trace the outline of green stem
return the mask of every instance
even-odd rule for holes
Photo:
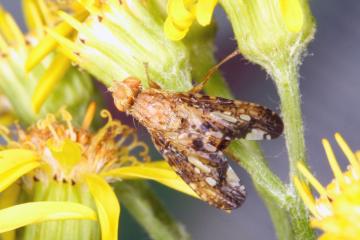
[[[290,239],[291,233],[290,224],[286,210],[282,209],[286,204],[286,196],[287,190],[280,180],[269,168],[265,160],[261,150],[256,142],[244,141],[234,141],[227,150],[227,154],[232,156],[251,176],[255,187],[259,195],[263,200],[274,223],[276,233],[279,239],[283,240]],[[213,54],[214,50],[212,31],[213,31],[213,26],[205,30],[192,32],[188,38],[186,43],[190,50],[192,69],[192,75],[195,80],[201,81],[209,69],[217,63]],[[210,95],[220,96],[232,99],[232,95],[221,73],[217,71],[205,87],[205,92]],[[194,33],[198,33],[196,37],[193,36]]]
[[[128,181],[115,184],[115,191],[122,204],[124,205],[136,220],[148,233],[153,240],[186,240],[190,238],[183,226],[175,221],[167,212],[167,211],[148,185],[141,181]]]
[[[287,202],[287,190],[281,181],[271,170],[268,165],[258,144],[255,142],[243,140],[238,140],[232,142],[228,148],[226,149],[226,153],[239,162],[238,163],[249,173],[256,186],[263,188],[261,197],[267,198],[281,207],[284,208]]]
[[[243,140],[239,140],[237,141],[233,141],[226,151],[233,159],[237,160],[240,165],[248,172],[252,179],[256,190],[264,202],[264,203],[268,210],[270,216],[274,225],[274,228],[277,235],[278,239],[282,240],[293,239],[293,233],[291,227],[290,220],[287,213],[286,206],[289,200],[290,196],[288,196],[286,188],[281,181],[270,169],[258,144],[255,142]]]
[[[213,42],[216,32],[216,28],[214,24],[213,24],[205,28],[198,25],[194,25],[190,33],[185,40],[185,43],[189,50],[190,54],[190,63],[192,67],[192,78],[197,82],[201,82],[204,78],[208,72],[210,68],[214,66],[217,62],[214,56],[215,47]],[[227,83],[219,70],[213,74],[211,78],[207,84],[206,84],[204,89],[207,94],[215,96],[219,96],[227,98],[233,98],[232,94],[228,87]]]
[[[288,152],[290,181],[289,192],[294,196],[290,204],[288,209],[291,219],[296,239],[315,239],[314,232],[310,227],[308,221],[309,216],[303,203],[298,196],[292,182],[294,176],[301,178],[302,176],[297,168],[297,164],[301,163],[307,167],[306,156],[306,150],[304,136],[303,126],[299,85],[298,78],[298,68],[291,62],[295,62],[287,59],[278,61],[274,64],[275,68],[270,71],[276,84],[277,90],[280,97],[282,117],[284,124],[284,133]]]
[[[286,240],[293,239],[293,234],[291,226],[291,224],[289,224],[290,219],[289,219],[287,211],[283,209],[280,207],[268,197],[262,197],[263,201],[269,212],[269,214],[273,223],[277,223],[274,226],[277,237],[280,240]],[[262,196],[267,194],[265,189],[261,186],[257,184],[254,184],[256,191]]]
[[[271,75],[275,83],[280,97],[281,105],[281,110],[285,128],[284,132],[289,159],[289,171],[291,183],[286,191],[286,205],[280,206],[288,212],[294,239],[314,239],[314,232],[309,225],[308,214],[302,202],[300,201],[292,183],[293,176],[299,176],[297,165],[300,161],[306,165],[306,152],[303,131],[303,126],[301,110],[301,103],[298,79],[298,71],[297,67],[300,63],[301,55],[307,44],[312,39],[315,28],[310,16],[304,23],[301,33],[297,34],[289,31],[283,27],[282,16],[277,2],[266,0],[223,0],[220,1],[230,20],[241,52],[248,60],[261,66]],[[305,8],[302,11],[309,14]]]
[[[297,176],[301,176],[299,173],[296,165],[300,162],[306,165],[306,152],[304,136],[302,116],[300,95],[298,79],[298,72],[296,66],[290,63],[293,61],[280,61],[276,65],[276,69],[272,69],[273,74],[273,78],[276,84],[277,90],[280,97],[282,118],[284,123],[284,133],[286,141],[286,145],[288,150],[290,173],[290,177]]]

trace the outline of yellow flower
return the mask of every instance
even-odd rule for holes
[[[56,25],[59,20],[58,16],[54,14],[54,5],[49,6],[44,2],[49,3],[54,1],[34,0],[23,0],[24,12],[25,18],[29,32],[25,36],[11,15],[0,6],[0,92],[7,97],[16,116],[23,124],[30,124],[42,117],[48,112],[55,112],[62,106],[68,106],[69,111],[78,113],[75,117],[85,112],[88,102],[94,95],[94,89],[89,75],[77,71],[66,57],[59,53],[55,52],[47,57],[37,64],[32,71],[26,72],[24,68],[26,60],[40,39],[45,38],[45,27]],[[48,90],[44,95],[44,89]],[[37,88],[38,82],[41,87]],[[43,108],[39,111],[42,104]]]
[[[167,37],[172,40],[180,40],[185,37],[191,26],[196,19],[200,25],[204,26],[209,25],[215,8],[219,0],[169,0],[167,10],[168,16],[164,24],[164,30]],[[299,32],[303,26],[304,20],[304,15],[299,0],[279,0],[277,4],[275,0],[275,4],[279,6],[282,18],[288,30],[292,32]],[[237,8],[242,8],[241,3],[237,3]]]
[[[167,10],[168,16],[165,21],[164,26],[164,30],[167,37],[172,40],[180,40],[185,37],[191,26],[196,19],[200,25],[204,26],[209,25],[215,8],[217,4],[218,0],[169,0]]]
[[[6,126],[12,124],[15,120],[16,119],[13,113],[13,110],[10,103],[6,97],[0,93],[0,125],[4,125]]]
[[[359,239],[360,233],[360,152],[354,153],[339,133],[335,133],[335,138],[338,144],[350,163],[346,171],[342,172],[331,147],[327,139],[323,139],[323,145],[331,168],[335,177],[330,184],[325,187],[302,165],[297,166],[304,176],[316,190],[320,196],[315,198],[305,184],[297,178],[295,178],[295,184],[303,200],[312,214],[311,225],[324,231],[323,235],[318,239],[325,240],[354,240]]]
[[[120,180],[135,179],[150,179],[195,197],[195,193],[176,174],[165,161],[150,162],[148,158],[148,150],[145,144],[137,140],[134,130],[111,118],[109,112],[103,111],[102,116],[109,119],[106,125],[95,133],[90,132],[87,128],[91,123],[95,109],[93,104],[88,110],[81,128],[74,127],[71,122],[71,114],[61,109],[62,121],[53,115],[48,116],[26,130],[2,128],[2,134],[7,144],[0,153],[0,222],[0,233],[19,238],[13,230],[24,226],[23,235],[25,239],[54,239],[54,235],[59,231],[67,236],[77,236],[76,239],[96,239],[98,228],[95,222],[73,220],[96,220],[100,226],[101,238],[106,240],[117,239],[120,208],[117,198],[109,183]],[[73,221],[49,221],[71,219]]]
[[[191,69],[188,50],[182,42],[174,42],[165,37],[162,30],[163,22],[162,23],[161,1],[129,1],[107,0],[103,1],[91,0],[76,0],[81,8],[76,14],[62,11],[57,12],[62,21],[57,26],[47,28],[47,34],[31,52],[26,62],[26,69],[30,71],[49,54],[57,50],[68,57],[73,63],[94,76],[98,80],[110,88],[115,81],[121,81],[131,75],[141,79],[143,87],[149,87],[148,76],[163,88],[179,91],[185,91],[191,89]],[[43,81],[39,81],[36,94],[33,99],[33,104],[37,109],[41,105],[41,101],[34,101],[41,96],[46,96],[50,93],[55,81],[46,75],[42,77]],[[54,66],[61,66],[61,64],[54,64]]]

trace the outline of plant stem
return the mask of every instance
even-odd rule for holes
[[[175,221],[167,211],[148,185],[142,181],[127,181],[118,183],[115,186],[117,196],[136,220],[147,232],[152,239],[157,240],[185,240],[190,239],[190,237],[183,226]]]
[[[291,224],[289,224],[290,219],[289,219],[287,211],[280,207],[268,197],[264,197],[266,198],[262,198],[269,212],[272,222],[275,223],[274,226],[277,237],[280,240],[286,240],[293,239],[293,232],[291,226]],[[257,184],[254,184],[256,191],[261,195],[266,195],[266,189],[265,189],[261,186]]]
[[[274,174],[268,166],[261,150],[256,142],[240,140],[233,142],[226,150],[227,154],[232,156],[249,174],[252,178],[256,190],[265,203],[273,222],[276,233],[279,239],[313,239],[314,235],[308,224],[308,215],[303,204],[298,198],[291,184],[289,188],[286,188],[279,178]],[[285,135],[287,147],[289,152],[290,166],[290,175],[293,176],[297,173],[296,163],[300,159],[305,162],[305,149],[300,104],[300,97],[297,79],[297,68],[283,63],[285,67],[283,71],[273,71],[281,74],[275,77],[281,101],[281,105],[285,129]],[[205,70],[216,64],[213,54],[196,54],[196,50],[190,50],[192,58],[198,61],[192,61],[193,72],[192,74],[194,79],[201,79],[201,76],[205,75]],[[205,92],[209,94],[231,98],[231,93],[226,84],[219,71],[207,85]],[[205,41],[201,42],[192,41],[190,49],[197,49],[208,48],[212,45]],[[296,128],[296,132],[291,130]],[[205,53],[208,51],[200,51]]]
[[[290,179],[289,194],[294,195],[288,209],[292,223],[296,239],[314,239],[314,231],[309,227],[308,217],[309,219],[308,213],[303,203],[299,198],[293,185],[292,180],[294,176],[301,178],[302,176],[297,168],[297,164],[301,162],[303,165],[307,166],[306,157],[306,151],[303,126],[300,95],[298,77],[298,70],[294,62],[296,62],[285,58],[285,60],[276,61],[274,65],[275,69],[271,69],[272,76],[276,85],[278,93],[280,97],[282,118],[284,123],[284,132],[289,160],[289,171]]]
[[[279,240],[284,240],[293,239],[291,226],[286,209],[286,205],[289,197],[287,194],[287,190],[281,181],[270,169],[267,164],[259,145],[255,142],[243,140],[239,140],[237,141],[233,141],[226,151],[228,155],[232,156],[233,159],[237,160],[240,165],[248,172],[252,179],[256,190],[264,202],[264,203],[267,208],[273,223],[276,234]]]
[[[287,190],[280,180],[269,168],[262,152],[257,143],[253,142],[240,140],[241,141],[234,141],[227,149],[227,154],[232,156],[251,176],[256,190],[261,198],[262,198],[273,222],[276,233],[279,239],[284,240],[291,239],[291,225],[287,216],[287,212],[283,209],[286,204],[286,196]],[[212,43],[213,39],[212,37],[206,38],[196,38],[188,40],[187,45],[189,46],[193,70],[192,74],[193,78],[199,81],[204,77],[209,69],[216,64],[216,61],[213,52],[214,48]],[[220,96],[228,98],[232,98],[232,94],[227,85],[221,73],[218,71],[207,84],[205,88],[205,92],[210,95]],[[207,33],[211,35],[211,28]]]
[[[312,19],[311,14],[304,1],[301,11],[308,15],[299,32],[290,32],[284,24],[278,2],[266,0],[222,0],[221,3],[229,18],[233,28],[241,53],[250,61],[258,64],[265,69],[275,82],[280,99],[282,116],[285,128],[284,131],[289,160],[289,173],[291,182],[287,190],[285,206],[277,205],[287,211],[290,219],[293,235],[292,239],[314,239],[314,231],[309,227],[308,213],[300,200],[293,186],[292,181],[294,176],[300,177],[297,168],[297,163],[302,162],[306,167],[306,152],[303,131],[303,126],[301,110],[301,103],[298,79],[298,67],[301,62],[301,56],[306,47],[308,42],[312,39],[315,29],[315,25]]]
[[[192,78],[197,82],[201,82],[204,78],[208,72],[217,62],[213,53],[214,53],[215,49],[213,41],[214,41],[216,30],[215,24],[211,24],[211,25],[205,28],[198,25],[193,25],[192,30],[185,40],[185,44],[188,48],[190,53],[190,63],[192,67]],[[233,98],[232,94],[228,87],[227,83],[219,70],[213,74],[211,78],[204,88],[205,92],[210,95],[216,96],[220,96],[226,98]]]
[[[280,97],[282,118],[284,123],[284,132],[288,151],[290,172],[290,177],[296,176],[300,176],[296,166],[298,162],[302,162],[302,164],[306,165],[306,151],[304,137],[303,123],[302,118],[301,103],[298,79],[298,72],[295,65],[288,61],[279,61],[275,70],[273,70],[273,78],[276,84],[277,90]]]
[[[232,142],[228,148],[226,149],[226,153],[238,161],[241,166],[248,172],[254,182],[255,185],[262,188],[261,195],[276,203],[279,206],[284,207],[286,204],[286,200],[287,192],[286,188],[281,181],[271,170],[268,166],[265,160],[262,152],[259,146],[256,142],[243,140],[238,140]]]

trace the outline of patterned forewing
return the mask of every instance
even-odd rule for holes
[[[191,108],[195,108],[200,111],[204,122],[210,123],[212,128],[215,128],[231,139],[236,138],[244,138],[248,140],[255,140],[272,139],[280,136],[283,130],[283,124],[280,117],[269,109],[263,106],[252,103],[234,100],[225,99],[220,97],[213,97],[196,94],[177,94],[178,100],[186,104]]]
[[[158,132],[152,132],[151,134],[155,145],[161,154],[165,157],[169,164],[186,183],[198,194],[201,199],[218,208],[226,210],[230,210],[239,207],[245,199],[245,190],[244,186],[240,184],[240,180],[232,169],[228,164],[226,159],[222,152],[217,151],[207,155],[205,152],[201,152],[201,156],[196,154],[196,151],[189,146],[187,147],[173,143],[164,137],[165,135]]]
[[[251,140],[271,139],[277,137],[282,133],[283,125],[279,116],[263,106],[250,103],[216,97],[210,97],[197,94],[168,93],[157,90],[149,90],[139,94],[130,112],[135,117],[146,127],[152,136],[154,144],[176,172],[201,198],[217,208],[228,210],[239,207],[245,199],[245,188],[240,184],[240,180],[230,166],[222,151],[229,145],[230,141],[236,138],[243,138]]]

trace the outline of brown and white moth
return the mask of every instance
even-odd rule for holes
[[[242,138],[249,140],[255,140],[272,139],[278,137],[283,132],[283,124],[281,119],[277,114],[262,106],[252,103],[226,99],[219,97],[211,97],[194,93],[201,89],[203,85],[198,85],[190,93],[177,93],[165,91],[157,88],[142,89],[140,80],[130,77],[114,85],[111,89],[116,107],[120,110],[132,116],[147,128],[158,151],[163,155],[170,165],[177,173],[203,200],[220,209],[229,210],[239,207],[245,199],[245,187],[240,184],[240,180],[229,165],[223,151],[233,139]]]

